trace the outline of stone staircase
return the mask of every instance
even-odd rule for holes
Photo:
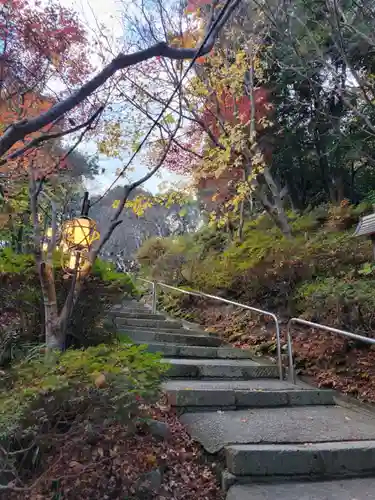
[[[191,435],[211,454],[222,453],[226,466],[222,473],[222,487],[227,493],[227,500],[375,500],[375,414],[359,410],[345,408],[336,404],[333,391],[316,389],[301,383],[296,385],[278,379],[278,366],[251,359],[249,351],[230,347],[217,337],[201,331],[184,327],[180,321],[170,320],[161,314],[153,314],[144,304],[128,301],[113,310],[112,315],[119,333],[138,344],[147,344],[150,352],[161,352],[170,365],[169,380],[164,383],[164,390],[171,405],[176,409]]]

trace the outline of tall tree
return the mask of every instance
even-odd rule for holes
[[[259,59],[262,46],[260,40],[268,27],[258,15],[252,20],[253,11],[243,8],[231,21],[227,28],[221,34],[219,43],[215,51],[200,59],[195,66],[195,75],[182,90],[181,105],[186,127],[185,133],[175,141],[166,159],[166,166],[175,171],[185,171],[188,164],[195,185],[206,193],[210,193],[209,206],[229,223],[237,217],[240,233],[244,220],[244,208],[253,205],[254,197],[270,215],[286,236],[290,236],[290,227],[285,213],[284,202],[286,187],[282,186],[271,170],[272,146],[270,139],[272,132],[272,105],[267,83],[263,81],[263,72]],[[193,16],[193,22],[182,21],[181,25],[187,26],[183,33],[172,42],[184,47],[190,46],[199,32],[200,23],[204,22],[207,12],[205,2],[188,4],[188,13]],[[167,83],[173,87],[178,80],[180,66],[170,61],[161,62],[162,72],[156,75],[162,89]],[[146,88],[139,85],[135,76],[132,81],[145,98],[141,110],[147,117],[151,103],[164,103],[160,92],[155,92],[152,83]],[[177,104],[172,102],[170,120],[176,119],[179,112]],[[161,2],[155,0],[156,9]],[[168,134],[167,126],[163,131]]]
[[[67,88],[67,95],[61,97],[46,111],[10,124],[0,138],[0,163],[4,164],[36,153],[45,142],[74,133],[81,139],[83,135],[95,129],[101,119],[104,136],[99,145],[101,153],[123,160],[127,144],[123,141],[120,132],[121,124],[113,121],[114,111],[122,94],[121,86],[126,77],[125,69],[158,56],[181,61],[194,58],[211,50],[219,33],[240,0],[229,0],[223,5],[214,2],[210,9],[211,13],[207,21],[205,32],[199,44],[199,53],[197,48],[177,48],[170,44],[169,35],[161,31],[162,38],[156,40],[153,24],[149,24],[149,15],[144,11],[143,4],[139,6],[142,16],[142,36],[130,37],[126,51],[137,47],[138,51],[129,53],[121,52],[116,56],[93,77],[85,75],[76,82],[73,89]],[[43,190],[45,182],[44,177],[39,179],[33,163],[29,163],[29,183],[30,205],[34,230],[34,245],[44,299],[46,323],[46,338],[48,346],[61,348],[64,344],[67,321],[79,296],[84,278],[90,271],[97,256],[112,234],[114,230],[122,221],[120,217],[126,203],[133,190],[157,173],[181,124],[181,117],[173,127],[175,131],[165,140],[165,149],[155,161],[146,174],[123,187],[119,203],[102,235],[101,241],[90,253],[84,267],[79,274],[75,274],[66,302],[59,311],[57,304],[53,270],[52,251],[56,240],[57,220],[57,208],[54,198]],[[52,224],[52,236],[47,254],[41,252],[42,230],[38,217],[41,197],[50,201]],[[128,173],[129,161],[120,171],[117,180]],[[169,6],[170,18],[174,18],[173,8],[181,8],[178,3]],[[60,33],[54,25],[52,30],[47,30],[50,38]],[[83,118],[77,118],[77,112],[83,105]],[[101,39],[102,49],[106,44],[108,39],[103,35]],[[46,30],[38,25],[35,29],[46,35]],[[152,134],[154,126],[146,134],[145,142]],[[59,54],[58,50],[53,50],[54,55]],[[21,21],[26,23],[27,16]],[[170,22],[170,29],[175,28]],[[56,125],[61,129],[56,131]],[[156,22],[155,26],[162,26]],[[64,27],[64,34],[68,30]]]

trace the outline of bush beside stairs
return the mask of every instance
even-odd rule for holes
[[[111,312],[118,332],[138,344],[147,344],[150,352],[161,352],[170,365],[169,376],[163,388],[171,405],[176,409],[191,435],[211,454],[221,453],[224,457],[225,467],[221,474],[222,487],[227,493],[226,500],[364,500],[375,499],[375,415],[365,411],[345,408],[336,404],[333,391],[312,388],[304,384],[295,385],[279,379],[277,365],[252,359],[250,351],[230,347],[217,336],[209,335],[198,328],[185,328],[180,321],[167,319],[163,314],[153,314],[147,306],[135,301],[126,301]]]

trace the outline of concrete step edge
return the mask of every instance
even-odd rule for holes
[[[239,483],[231,485],[227,496],[227,500],[263,500],[268,499],[291,500],[312,499],[360,500],[369,500],[374,498],[375,484],[375,478],[368,477],[331,479],[330,481],[311,481],[310,477],[297,483],[285,482],[279,482],[275,484],[265,483],[250,484],[242,483],[236,478],[225,478],[223,473],[224,478]]]
[[[184,389],[170,389],[166,388],[165,391],[168,401],[174,407],[186,408],[186,411],[192,411],[204,408],[226,409],[262,408],[273,407],[334,405],[334,391],[313,389],[272,389],[266,390],[244,389],[221,389],[217,390],[195,389],[188,390]]]
[[[130,325],[129,328],[125,328],[126,325],[117,330],[120,335],[123,334],[141,335],[139,336],[145,335],[149,336],[162,335],[166,337],[171,336],[175,337],[176,336],[183,338],[187,338],[191,339],[192,338],[209,339],[209,340],[213,339],[222,340],[217,337],[212,337],[201,334],[196,333],[192,334],[186,334],[183,330],[179,331],[171,330],[172,331],[160,330],[153,330],[145,328],[134,328]],[[152,343],[158,343],[163,344],[166,342],[159,342],[155,341]],[[173,344],[173,340],[165,343],[169,344]]]
[[[125,329],[123,328],[131,329],[135,332],[146,332],[156,333],[154,332],[163,333],[167,333],[180,334],[188,336],[197,336],[212,337],[216,336],[207,336],[203,331],[198,331],[186,330],[182,328],[170,328],[172,329],[164,328],[156,328],[144,326],[128,325],[117,325],[117,327],[120,331]],[[216,338],[220,338],[217,335]]]
[[[236,476],[248,476],[254,479],[260,478],[272,480],[279,478],[299,478],[307,476],[316,478],[333,477],[353,477],[366,474],[375,474],[375,440],[365,440],[363,441],[343,441],[289,444],[247,444],[229,445],[225,447],[225,455],[227,468],[230,473]]]
[[[182,335],[178,333],[166,332],[137,331],[137,332],[126,330],[121,330],[117,331],[118,337],[125,336],[146,344],[150,342],[164,342],[169,343],[171,342],[186,345],[209,347],[215,347],[220,345],[223,343],[220,339],[212,337],[193,335]]]
[[[165,359],[172,365],[168,372],[168,376],[172,378],[195,378],[204,379],[202,378],[247,380],[257,378],[278,378],[278,368],[274,365],[236,365],[234,361],[245,361],[243,360],[224,360],[229,362],[227,365],[221,365],[215,364],[215,360],[210,359],[211,364],[200,364],[198,359],[195,365],[188,363],[173,363],[173,359]]]
[[[164,354],[164,356],[199,359],[199,358],[238,359],[253,359],[249,354],[243,350],[224,346],[223,347],[199,346],[179,345],[172,343],[147,343],[149,352],[160,352]],[[134,343],[139,344],[143,344],[143,342],[135,340]]]
[[[130,318],[123,318],[116,316],[115,321],[122,326],[135,326],[144,327],[154,329],[163,329],[163,327],[167,327],[169,329],[182,329],[181,323],[177,321],[144,319]]]
[[[114,317],[117,319],[139,319],[151,321],[157,320],[158,321],[162,321],[166,320],[166,316],[159,314],[153,314],[149,312],[145,311],[146,312],[115,311],[111,311],[110,315]]]

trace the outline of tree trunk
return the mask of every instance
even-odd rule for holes
[[[245,200],[242,200],[240,206],[240,215],[238,231],[238,237],[239,241],[242,241],[243,237],[244,219],[245,204]]]
[[[277,206],[272,204],[268,199],[267,195],[262,191],[261,186],[255,192],[259,200],[278,228],[279,228],[286,238],[290,239],[292,235],[291,232],[291,228],[283,207],[282,206],[280,211]]]
[[[284,209],[281,191],[278,186],[273,177],[269,168],[265,167],[263,171],[264,178],[272,194],[273,202],[273,206],[270,202],[269,204],[272,208],[272,215],[277,225],[285,236],[290,239],[291,235],[291,228]],[[268,210],[266,206],[264,207]]]
[[[55,283],[52,266],[42,261],[39,266],[39,273],[41,286],[43,297],[45,320],[45,340],[48,349],[61,349],[64,347],[65,339],[61,331],[59,318],[58,317],[57,303]]]
[[[276,206],[276,213],[275,215],[277,219],[277,222],[278,226],[282,232],[287,238],[291,238],[292,234],[290,225],[284,209],[282,206],[280,211]]]
[[[342,175],[338,175],[335,180],[336,190],[336,194],[337,202],[340,203],[345,199],[346,199],[345,188],[345,183]]]

